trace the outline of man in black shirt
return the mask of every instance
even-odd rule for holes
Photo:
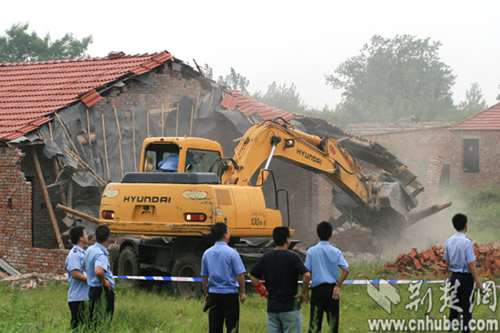
[[[301,332],[302,324],[300,306],[304,301],[308,302],[308,289],[311,278],[311,275],[297,254],[288,250],[290,243],[290,236],[289,229],[285,227],[278,227],[273,230],[273,239],[275,243],[275,250],[265,253],[251,270],[249,276],[257,292],[262,296],[267,296],[268,300],[267,313],[267,325],[269,333],[284,333]],[[303,281],[302,290],[300,294],[296,296],[297,292],[299,275],[303,275]],[[265,282],[265,287],[260,281],[261,277]]]

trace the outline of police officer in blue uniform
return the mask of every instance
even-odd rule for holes
[[[329,222],[323,221],[317,225],[317,234],[320,240],[318,244],[308,249],[305,264],[306,268],[310,271],[312,275],[311,288],[312,290],[310,302],[310,318],[309,333],[321,332],[322,326],[323,313],[326,312],[328,322],[330,328],[329,332],[338,332],[339,324],[339,309],[340,287],[347,276],[349,272],[348,264],[340,250],[329,243],[332,236],[333,227]],[[340,279],[338,275],[339,268],[343,270]]]
[[[203,286],[205,293],[206,309],[209,309],[209,333],[222,333],[224,321],[226,322],[227,332],[238,332],[239,314],[239,302],[244,303],[246,297],[244,272],[247,272],[237,251],[229,246],[230,234],[225,223],[217,223],[211,227],[211,234],[216,243],[213,246],[205,251],[202,258],[202,265],[201,274]],[[238,287],[239,289],[239,298],[238,295]]]
[[[88,299],[88,294],[89,288],[87,284],[87,278],[84,272],[83,265],[83,261],[85,254],[84,246],[88,245],[88,238],[86,232],[83,227],[78,226],[70,229],[70,237],[71,241],[74,245],[70,251],[65,262],[69,283],[68,302],[71,313],[71,328],[76,329],[82,322],[82,315],[85,307],[85,303]]]
[[[89,286],[90,314],[95,325],[98,315],[103,311],[99,308],[101,297],[104,297],[105,310],[106,314],[112,318],[114,311],[114,304],[115,298],[113,288],[114,290],[115,283],[108,258],[108,252],[107,248],[110,241],[110,229],[105,225],[99,225],[95,231],[96,243],[88,248],[84,260],[86,270],[88,279],[87,280]]]
[[[469,322],[472,316],[470,305],[473,300],[474,283],[482,292],[483,289],[475,267],[476,261],[472,240],[464,235],[467,231],[467,216],[463,214],[456,214],[452,219],[453,225],[457,232],[446,241],[445,246],[444,259],[447,263],[448,267],[452,274],[450,279],[451,287],[458,285],[456,296],[456,305],[454,299],[450,299],[450,311],[449,320],[452,322],[459,319],[459,311],[454,307],[457,306],[461,309],[462,317],[463,332],[469,332]]]

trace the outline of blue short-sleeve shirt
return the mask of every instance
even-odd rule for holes
[[[448,239],[445,244],[444,260],[449,261],[449,270],[453,272],[470,273],[469,269],[468,264],[474,262],[476,258],[474,253],[472,240],[468,238],[463,232],[458,232]]]
[[[69,287],[68,294],[68,302],[75,302],[88,300],[88,294],[89,288],[86,282],[75,279],[71,276],[71,272],[77,269],[79,273],[84,274],[83,264],[83,260],[85,255],[85,250],[75,244],[68,254],[65,263],[66,269],[68,276]]]
[[[207,286],[209,293],[216,293],[225,294],[238,292],[238,283],[236,279],[237,275],[245,273],[246,271],[238,252],[229,246],[224,242],[216,242],[213,246],[205,251],[202,258],[202,263],[201,276],[210,278]]]
[[[311,272],[312,277],[311,286],[312,288],[325,283],[330,284],[337,283],[338,279],[338,268],[344,269],[348,268],[348,264],[340,250],[332,245],[327,241],[320,241],[317,245],[313,246],[307,250],[305,265],[307,269]]]
[[[96,243],[87,249],[86,254],[84,260],[84,264],[86,269],[87,275],[87,282],[90,287],[98,287],[102,285],[102,284],[99,280],[95,274],[95,267],[103,267],[105,274],[105,278],[111,283],[112,289],[116,285],[110,268],[110,264],[108,258],[108,251],[102,244]]]

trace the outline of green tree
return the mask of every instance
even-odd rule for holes
[[[92,36],[85,37],[81,40],[75,39],[71,33],[65,34],[62,38],[52,41],[48,32],[42,39],[36,32],[28,33],[29,23],[19,23],[13,25],[6,31],[4,36],[0,36],[0,62],[15,62],[38,61],[58,59],[69,59],[87,56],[86,51],[88,47],[92,42]]]
[[[302,113],[306,110],[306,107],[301,99],[300,94],[296,91],[296,87],[294,83],[289,86],[286,84],[278,84],[274,81],[269,85],[266,94],[259,91],[252,95],[252,97],[261,102],[265,104],[279,108],[289,112]]]
[[[391,39],[387,39],[375,34],[371,39],[369,44],[365,44],[358,55],[350,58],[337,67],[334,74],[326,76],[326,81],[335,89],[343,89],[343,98],[337,109],[341,116],[352,122],[387,122],[407,120],[414,116],[421,120],[441,120],[457,118],[458,114],[453,104],[451,89],[454,84],[455,78],[450,67],[440,60],[439,55],[440,42],[433,42],[429,38],[421,39],[408,35],[397,35]]]
[[[309,106],[304,103],[296,89],[294,82],[289,86],[286,84],[279,84],[273,81],[268,87],[267,91],[265,94],[259,91],[252,95],[253,98],[265,104],[279,108],[289,112],[306,115],[310,117],[323,119],[331,123],[340,124],[346,124],[339,118],[339,114],[335,112],[326,105],[321,109],[317,109]]]
[[[471,84],[471,88],[466,91],[466,99],[458,104],[458,111],[461,116],[460,119],[464,119],[477,113],[487,108],[487,104],[485,100],[481,89],[478,83],[475,82]]]
[[[231,67],[230,70],[230,74],[226,75],[225,77],[221,76],[218,77],[217,83],[227,87],[231,89],[237,89],[243,93],[248,95],[249,93],[247,89],[249,84],[250,83],[248,79],[239,73],[235,71],[235,69]]]

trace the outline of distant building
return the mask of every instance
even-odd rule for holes
[[[357,123],[349,124],[346,131],[378,142],[394,154],[420,177],[425,184],[426,192],[436,193],[439,183],[448,183],[455,186],[466,187],[500,183],[500,119],[500,103],[499,103],[460,122],[419,122],[411,121],[407,123]]]
[[[500,102],[487,109],[478,113],[467,119],[458,123],[450,129],[452,138],[449,148],[450,181],[456,185],[473,186],[493,184],[500,184]]]

